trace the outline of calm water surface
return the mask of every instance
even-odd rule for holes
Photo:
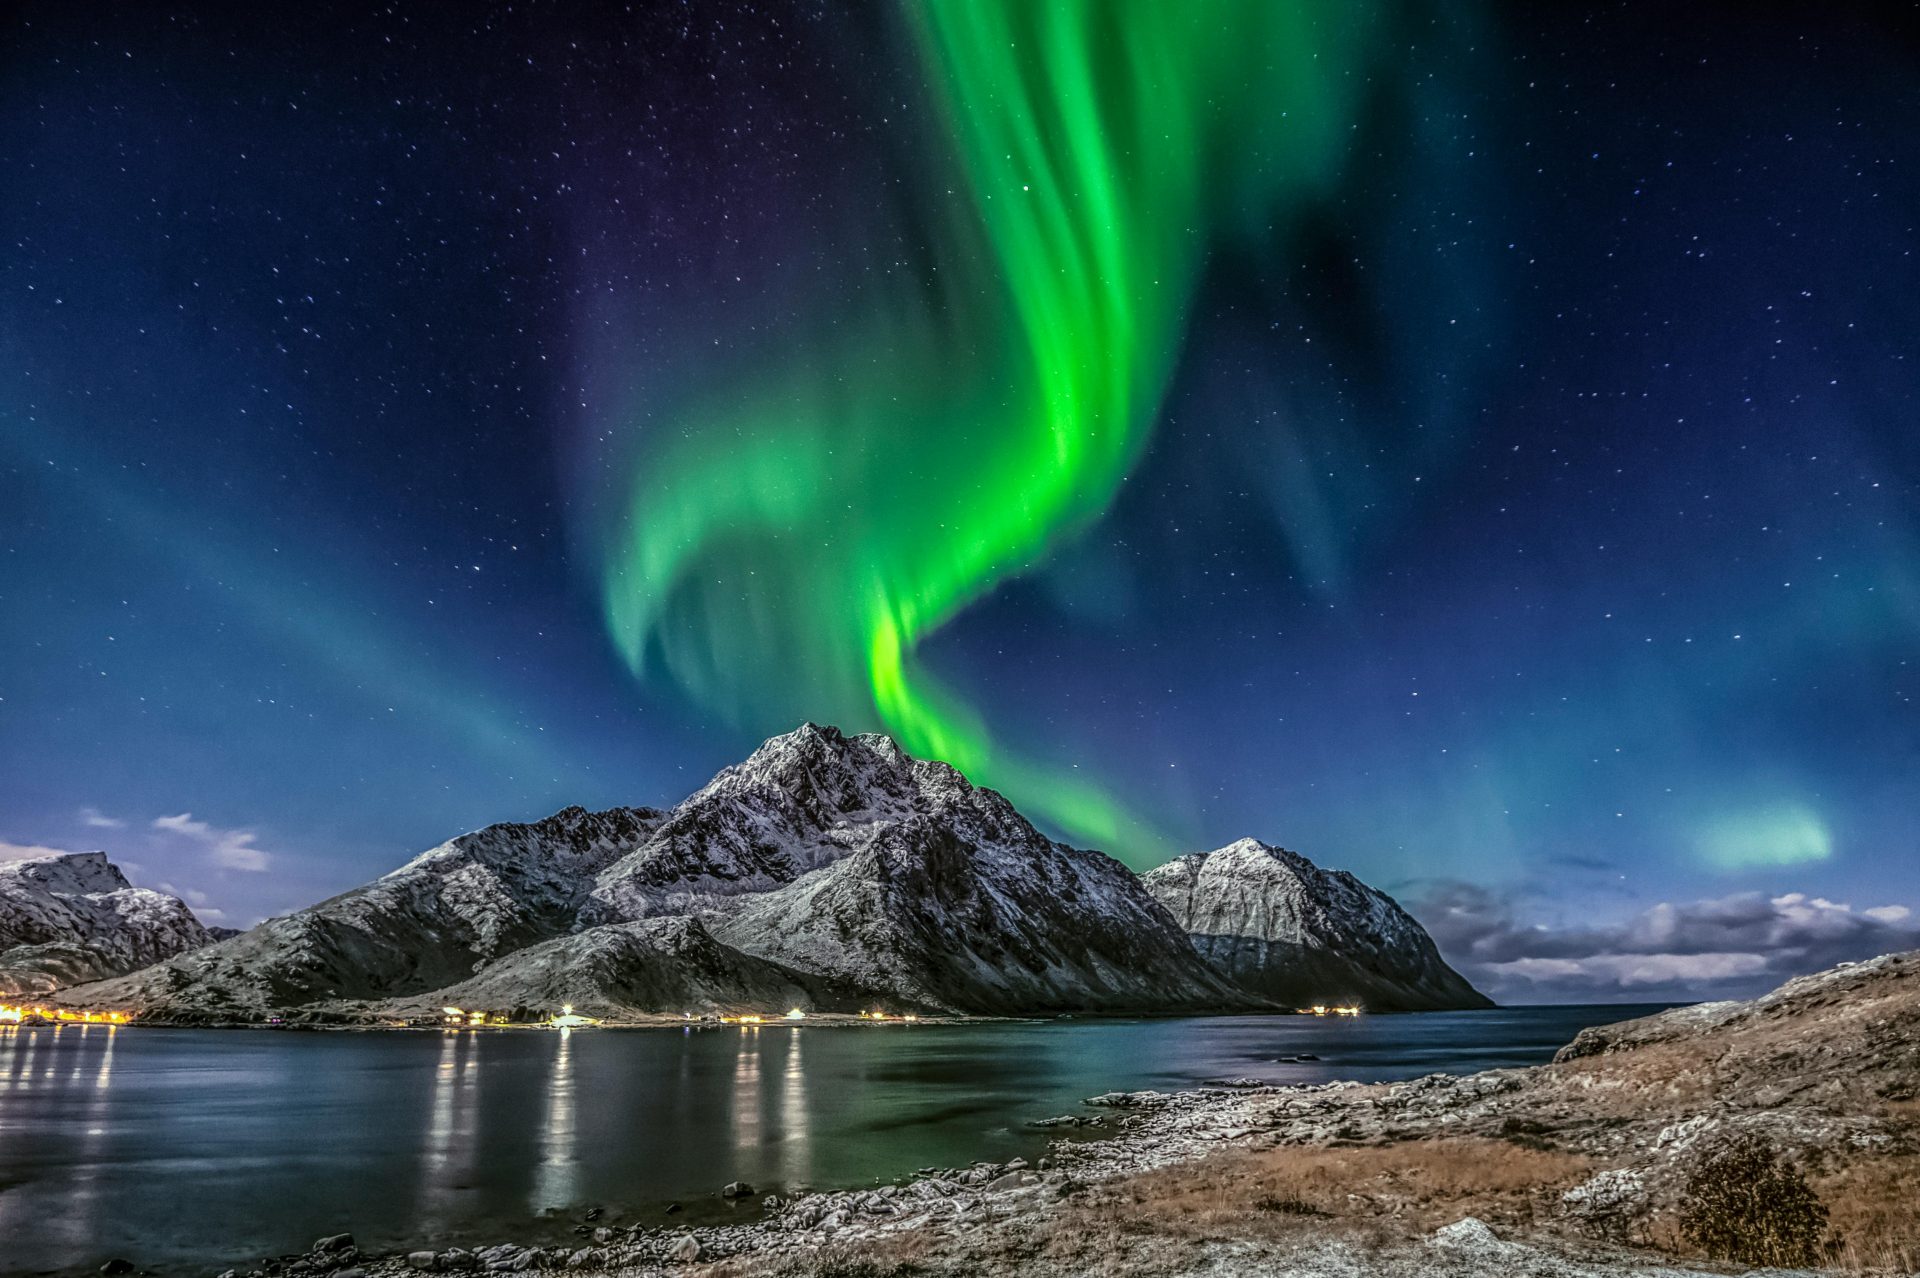
[[[1048,1134],[1023,1126],[1103,1091],[1178,1087],[1243,1075],[1278,1083],[1391,1079],[1543,1062],[1582,1027],[1656,1010],[1609,1005],[1334,1019],[1279,1017],[852,1027],[773,1026],[692,1031],[321,1033],[81,1027],[0,1030],[0,1273],[79,1272],[117,1255],[166,1273],[213,1273],[250,1259],[304,1249],[318,1236],[347,1230],[375,1250],[543,1236],[563,1242],[589,1206],[604,1208],[603,1221],[661,1223],[667,1201],[685,1202],[684,1220],[756,1212],[717,1201],[718,1186],[740,1178],[763,1192],[858,1185],[934,1166],[1042,1153]],[[1307,1052],[1318,1062],[1277,1062]]]

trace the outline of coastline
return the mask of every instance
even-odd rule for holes
[[[1457,1076],[1433,1075],[1410,1083],[1198,1088],[1172,1092],[1111,1093],[1086,1100],[1085,1111],[1040,1121],[1099,1136],[1054,1139],[1045,1158],[937,1169],[891,1184],[763,1199],[761,1219],[741,1224],[675,1226],[580,1226],[577,1246],[535,1246],[506,1241],[483,1247],[361,1255],[343,1238],[324,1240],[310,1252],[253,1269],[227,1270],[220,1278],[294,1278],[301,1275],[383,1278],[426,1272],[508,1273],[551,1270],[617,1275],[902,1274],[934,1272],[1022,1273],[1033,1259],[1022,1240],[1142,1202],[1137,1189],[1161,1173],[1193,1174],[1276,1147],[1383,1150],[1410,1136],[1408,1125],[1482,1126],[1530,1069]],[[1431,1230],[1418,1214],[1355,1222],[1304,1208],[1272,1214],[1237,1244],[1238,1258],[1208,1257],[1206,1273],[1266,1273],[1276,1261],[1338,1269],[1363,1254],[1378,1272],[1483,1273],[1489,1264],[1531,1265],[1540,1273],[1656,1276],[1680,1272],[1652,1254],[1563,1232],[1524,1231],[1526,1242],[1503,1236],[1522,1222],[1480,1203],[1493,1224],[1467,1211]],[[1081,1272],[1061,1256],[1059,1272]],[[1449,1133],[1465,1144],[1481,1138]]]
[[[688,1274],[714,1278],[1027,1274],[1190,1275],[1227,1278],[1268,1273],[1442,1275],[1519,1271],[1548,1275],[1665,1275],[1699,1271],[1675,1223],[1690,1170],[1727,1139],[1762,1138],[1800,1167],[1833,1210],[1835,1265],[1858,1272],[1910,1272],[1920,1265],[1920,1226],[1910,1211],[1920,1179],[1920,1098],[1914,1090],[1920,1016],[1920,954],[1893,955],[1799,979],[1752,1003],[1691,1006],[1583,1032],[1548,1064],[1396,1081],[1104,1093],[1054,1121],[1075,1135],[1051,1140],[1045,1158],[928,1170],[886,1185],[763,1199],[758,1222],[684,1228],[585,1226],[574,1246],[533,1247],[506,1240],[491,1246],[363,1256],[339,1239],[230,1278],[359,1278],[429,1272],[509,1273],[543,1270],[630,1275]]]

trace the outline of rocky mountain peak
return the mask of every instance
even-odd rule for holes
[[[0,864],[0,993],[44,993],[60,987],[136,969],[208,943],[211,937],[184,902],[167,894],[133,886],[102,852],[53,854]]]
[[[666,814],[657,808],[623,807],[594,812],[574,804],[536,822],[500,822],[458,836],[424,852],[383,878],[397,880],[423,869],[444,874],[475,863],[510,872],[591,874],[634,849],[657,827]]]
[[[1440,962],[1424,932],[1389,900],[1346,875],[1325,873],[1296,854],[1250,839],[1174,862],[1142,880],[1113,858],[1050,840],[993,790],[975,786],[949,764],[914,758],[888,737],[809,723],[767,741],[672,808],[565,809],[537,822],[490,825],[435,846],[384,878],[144,973],[94,988],[87,997],[176,1019],[245,1019],[294,1008],[315,1016],[434,1015],[441,1004],[530,1010],[557,1002],[627,1011],[736,1006],[862,1006],[870,997],[957,1011],[1214,1011],[1290,1001],[1301,991],[1376,1006],[1472,1006],[1478,997]]]
[[[132,886],[119,869],[110,862],[103,851],[57,853],[0,863],[0,875],[23,888],[70,895],[81,895],[119,891]]]
[[[743,762],[727,768],[669,812],[643,845],[601,874],[588,917],[591,923],[722,908],[730,898],[780,887],[868,846],[885,831],[922,817],[935,817],[977,841],[1045,842],[999,794],[975,787],[949,765],[914,758],[882,734],[847,735],[832,727],[810,723],[766,741]]]
[[[685,808],[720,799],[764,799],[771,791],[786,796],[819,820],[830,821],[843,814],[910,810],[924,791],[955,793],[972,788],[953,768],[912,759],[888,736],[876,733],[845,735],[838,728],[808,722],[788,733],[770,738],[742,762],[724,769],[680,806]]]
[[[1172,914],[1215,968],[1249,990],[1292,1003],[1357,1003],[1380,1009],[1485,1006],[1487,1001],[1444,963],[1427,932],[1394,901],[1345,871],[1326,871],[1298,853],[1245,837],[1217,850],[1180,857],[1144,875],[1145,886]]]

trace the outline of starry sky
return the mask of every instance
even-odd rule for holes
[[[1897,6],[1377,3],[775,5],[703,2],[615,7],[14,5],[0,32],[0,855],[93,846],[235,927],[344,889],[463,829],[580,804],[667,803],[802,718],[885,731],[1002,789],[1051,832],[1143,865],[1252,833],[1393,890],[1483,988],[1513,1002],[1747,993],[1791,972],[1920,942],[1920,399],[1919,25]]]

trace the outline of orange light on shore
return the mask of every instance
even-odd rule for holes
[[[1341,1006],[1316,1004],[1310,1007],[1296,1009],[1299,1014],[1323,1017],[1328,1016],[1344,1016],[1351,1017],[1360,1015],[1362,1010],[1360,1006]]]
[[[30,1018],[58,1023],[93,1024],[122,1024],[128,1021],[128,1014],[120,1011],[79,1011],[61,1008],[50,1009],[42,1006],[10,1005],[0,1004],[0,1024],[19,1024]]]

